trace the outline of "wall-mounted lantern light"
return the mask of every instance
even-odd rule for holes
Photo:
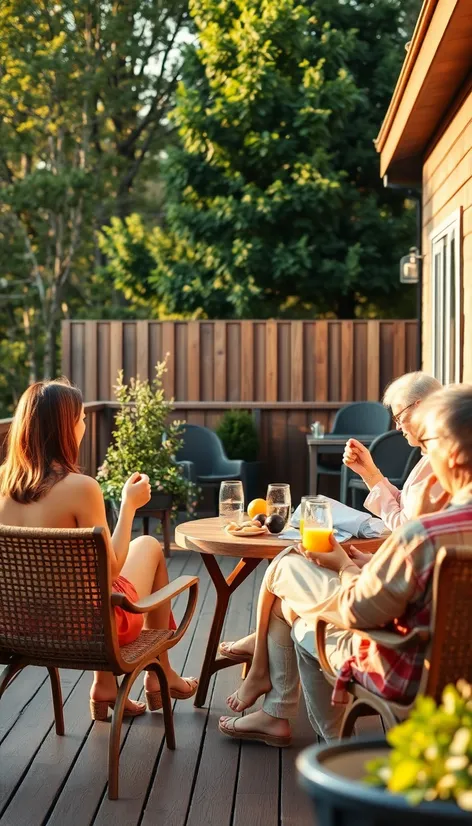
[[[400,282],[407,284],[417,284],[419,280],[419,263],[422,256],[419,255],[419,251],[417,247],[411,247],[408,255],[404,256],[400,259]]]

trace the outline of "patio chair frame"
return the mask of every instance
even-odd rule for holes
[[[150,595],[132,603],[123,593],[112,593],[111,554],[104,528],[59,530],[10,527],[0,527],[0,663],[7,665],[0,681],[0,698],[18,673],[28,665],[44,666],[48,669],[52,691],[56,733],[61,736],[65,732],[59,668],[112,672],[116,677],[123,676],[114,707],[109,739],[108,794],[109,799],[118,799],[120,736],[126,701],[134,681],[143,670],[154,671],[158,677],[162,697],[166,744],[169,749],[175,749],[175,737],[170,693],[166,675],[159,661],[159,655],[177,644],[188,627],[196,606],[199,578],[195,576],[182,576]],[[143,630],[137,640],[123,647],[118,646],[114,609],[118,606],[131,613],[142,614],[153,610],[186,590],[190,591],[184,615],[177,630]],[[68,625],[55,636],[48,631],[49,614],[59,616],[72,606],[71,596],[74,586],[78,592],[84,619]],[[67,594],[63,586],[71,575],[77,577]]]
[[[388,648],[399,650],[421,642],[426,643],[425,657],[417,695],[431,696],[438,702],[447,683],[455,683],[460,677],[472,682],[472,605],[470,598],[472,583],[472,547],[456,548],[441,548],[437,555],[433,575],[431,616],[429,626],[419,626],[404,636],[380,629],[368,630],[349,629],[340,625],[332,615],[324,614],[317,619],[315,632],[319,663],[328,682],[334,687],[337,678],[326,655],[326,630],[328,625],[334,625],[341,630],[348,630],[370,641],[375,641]],[[386,730],[407,718],[414,705],[414,700],[404,703],[386,700],[352,680],[347,687],[354,700],[346,710],[341,727],[340,737],[351,737],[357,718],[378,713],[381,717]]]

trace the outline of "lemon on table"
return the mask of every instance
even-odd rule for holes
[[[266,500],[261,498],[257,498],[250,502],[247,508],[247,512],[250,519],[254,519],[256,515],[263,514],[267,514],[267,505]]]

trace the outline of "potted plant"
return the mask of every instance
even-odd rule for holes
[[[239,459],[245,461],[243,483],[245,490],[246,502],[250,501],[259,495],[260,473],[262,463],[258,461],[259,439],[254,419],[250,412],[246,410],[237,409],[227,411],[221,419],[216,429],[217,434],[223,444],[228,459]]]
[[[184,476],[183,468],[173,459],[182,443],[178,432],[183,422],[168,420],[173,410],[172,401],[166,399],[162,384],[162,377],[167,368],[165,361],[157,363],[155,378],[152,382],[133,378],[127,386],[123,381],[123,372],[119,373],[115,394],[120,406],[116,416],[112,442],[108,447],[104,462],[98,470],[97,477],[105,498],[110,504],[115,515],[118,511],[122,488],[125,481],[134,472],[146,473],[149,477],[152,490],[151,502],[144,506],[146,510],[170,510],[174,518],[183,503],[189,515],[194,515],[197,499],[197,490],[195,484]],[[135,515],[140,516],[140,511]]]
[[[386,738],[372,739],[355,738],[306,750],[297,758],[301,782],[313,798],[319,826],[344,826],[362,824],[366,826],[428,826],[436,824],[472,823],[472,687],[461,680],[456,687],[450,685],[444,690],[440,707],[430,697],[419,697],[409,718],[388,732]]]

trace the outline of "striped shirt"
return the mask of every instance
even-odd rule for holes
[[[365,629],[382,628],[403,635],[417,627],[429,625],[432,600],[432,576],[437,552],[442,547],[472,547],[472,491],[469,487],[455,497],[447,509],[406,524],[392,533],[360,573],[340,588],[333,606],[343,625],[352,629]],[[405,702],[413,699],[418,690],[425,653],[425,643],[419,642],[403,650],[393,650],[353,634],[353,655],[343,664],[333,693],[332,703],[347,703],[346,683],[353,680],[386,699]]]

